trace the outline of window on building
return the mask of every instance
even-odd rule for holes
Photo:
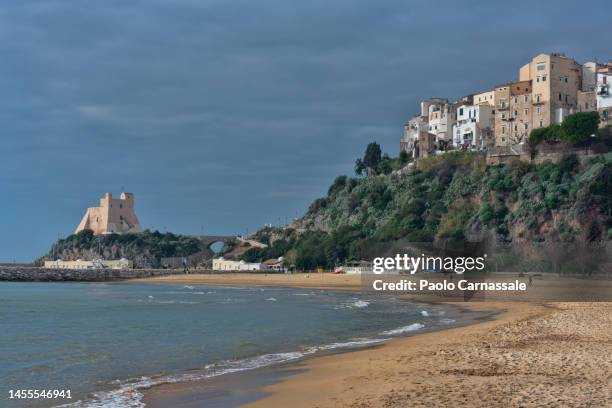
[[[536,78],[536,82],[538,82],[539,84],[540,80],[540,76],[537,76]]]
[[[560,92],[558,95],[558,100],[561,101],[562,99],[562,95]]]
[[[518,127],[515,123],[514,128],[515,133],[518,129]]]
[[[545,75],[543,76],[542,77],[542,82],[546,82],[547,78],[547,76]]]
[[[459,115],[463,115],[463,108],[460,108],[459,113]]]
[[[540,95],[537,95],[536,98],[536,102],[540,102]]]
[[[565,83],[569,82],[568,81],[568,77],[565,77],[564,80]]]
[[[516,96],[514,99],[514,103],[517,104],[518,103],[518,99]]]
[[[505,134],[505,126],[503,126],[501,127],[502,133],[503,134]]]
[[[545,64],[538,64],[537,67],[537,71],[543,71],[547,68],[545,68]]]
[[[543,127],[543,122],[544,121],[540,120],[539,125],[539,127]]]
[[[527,108],[525,109],[524,110],[524,114],[527,115],[529,114],[529,109]]]
[[[539,107],[535,108],[537,109],[537,114],[540,115],[541,113],[541,108]]]
[[[514,117],[517,117],[518,115],[518,110],[514,110]]]
[[[568,103],[569,96],[567,95],[565,95],[565,102]]]
[[[505,113],[502,113],[501,116],[502,119],[506,119],[506,117]]]
[[[529,98],[529,96],[527,95],[525,95],[524,100],[524,102],[528,102]]]
[[[524,125],[524,129],[527,130],[528,130],[528,125],[526,122]]]

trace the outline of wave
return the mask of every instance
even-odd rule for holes
[[[357,300],[352,304],[354,307],[361,308],[368,307],[370,303],[366,301],[361,300]]]
[[[271,297],[264,300],[268,301],[272,301],[275,302],[278,300],[276,299],[277,298]]]
[[[412,323],[412,324],[394,329],[390,330],[384,331],[380,334],[390,336],[399,335],[405,333],[419,330],[424,327],[424,325],[420,323]]]
[[[421,315],[425,317],[429,317],[429,312],[426,310],[421,310]]]
[[[207,365],[198,373],[158,376],[160,377],[141,377],[124,381],[115,380],[110,384],[117,384],[118,388],[106,391],[95,392],[90,399],[56,406],[56,408],[144,408],[146,404],[142,403],[143,391],[154,386],[165,384],[202,380],[232,373],[236,373],[288,362],[294,361],[319,352],[341,349],[359,348],[381,343],[390,340],[387,338],[359,338],[344,342],[338,342],[317,346],[309,347],[299,351],[266,354],[239,360],[230,360]]]

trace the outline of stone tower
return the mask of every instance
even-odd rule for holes
[[[134,211],[134,195],[131,193],[122,192],[119,199],[113,198],[111,193],[107,192],[100,200],[100,206],[88,208],[86,213],[79,224],[75,232],[76,233],[89,228],[96,235],[115,233],[137,233],[142,232],[142,228]]]

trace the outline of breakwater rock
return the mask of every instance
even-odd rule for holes
[[[183,270],[171,269],[140,269],[118,270],[92,269],[83,270],[61,269],[54,269],[31,266],[0,266],[0,281],[79,281],[92,282],[115,281],[165,275],[182,274]]]

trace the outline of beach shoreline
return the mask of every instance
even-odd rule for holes
[[[226,273],[224,274],[178,274],[134,279],[118,282],[116,284],[140,284],[147,283],[154,284],[215,285],[245,287],[289,287],[294,288],[355,291],[362,290],[362,281],[360,275],[320,273],[272,274],[252,273]]]
[[[605,348],[612,340],[609,333],[612,326],[612,303],[577,303],[485,301],[452,304],[471,311],[495,313],[495,318],[467,325],[396,338],[377,346],[325,355],[317,355],[275,367],[275,380],[261,385],[252,400],[239,405],[250,408],[301,407],[350,407],[461,406],[485,407],[500,406],[536,406],[545,405],[602,406],[612,401],[611,380],[612,368],[606,358]],[[129,283],[201,284],[239,286],[270,286],[341,290],[361,290],[360,276],[322,274],[301,275],[262,275],[232,274],[228,275],[186,275],[139,279]],[[203,385],[183,383],[160,385],[144,391],[147,406],[155,407],[159,392],[193,396],[193,389]]]

